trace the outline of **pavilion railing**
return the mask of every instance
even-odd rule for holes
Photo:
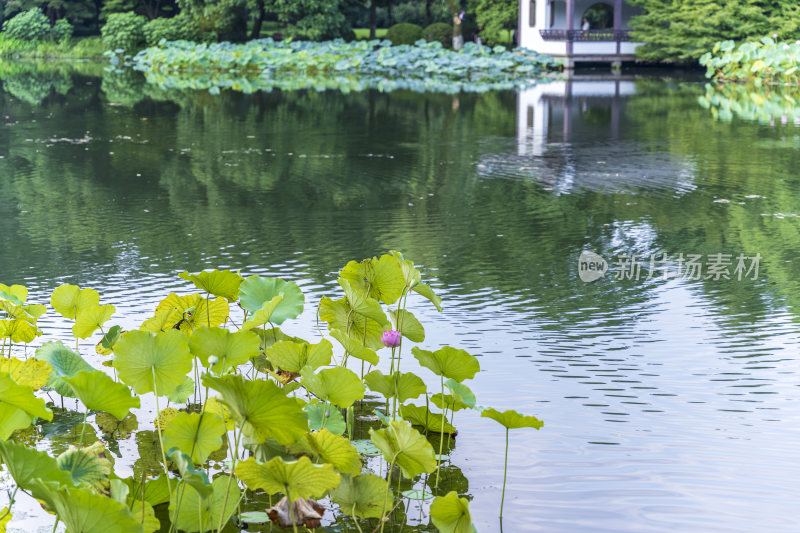
[[[553,41],[598,41],[625,42],[630,41],[629,30],[615,30],[611,29],[593,30],[577,30],[555,29],[549,29],[547,30],[540,30],[540,35],[544,40]]]

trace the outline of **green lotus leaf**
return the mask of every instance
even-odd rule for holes
[[[342,474],[342,480],[339,486],[331,492],[331,500],[339,506],[341,511],[350,516],[365,518],[380,518],[385,510],[391,508],[391,497],[388,493],[388,485],[387,481],[372,473],[368,473],[355,476]]]
[[[0,298],[6,299],[18,304],[22,304],[27,301],[28,294],[28,290],[26,287],[16,284],[9,286],[4,284],[0,284]]]
[[[157,307],[154,317],[144,322],[139,329],[152,332],[166,331],[176,328],[186,333],[190,333],[197,326],[215,327],[224,323],[227,319],[230,311],[228,302],[222,297],[211,300],[207,300],[199,294],[180,296],[171,292],[167,297],[162,300]]]
[[[6,440],[14,431],[25,428],[33,421],[34,416],[48,420],[52,420],[53,416],[52,412],[46,408],[44,400],[34,396],[32,387],[17,384],[7,373],[0,373],[0,439]]]
[[[203,532],[217,529],[219,522],[225,526],[236,510],[241,493],[238,483],[229,482],[230,475],[222,475],[214,479],[211,485],[212,493],[210,497],[204,498],[190,485],[178,488],[183,492],[181,499],[180,508],[176,511],[177,493],[173,494],[169,505],[170,518],[175,524],[177,529],[187,532]]]
[[[80,289],[76,286],[67,284],[63,284],[53,291],[50,302],[53,308],[60,314],[68,319],[76,319],[77,314],[83,310],[99,305],[100,296],[98,292],[92,289]]]
[[[261,443],[251,441],[245,437],[243,446],[252,453],[250,456],[260,463],[265,463],[276,457],[281,457],[285,460],[292,461],[296,459],[293,455],[289,454],[285,446],[280,444],[273,439],[268,439]]]
[[[45,305],[35,304],[24,305],[21,301],[16,303],[13,301],[0,298],[0,311],[4,311],[9,319],[21,320],[31,325],[36,325],[40,316],[46,312]]]
[[[295,282],[274,278],[267,278],[254,275],[245,279],[239,288],[239,297],[241,306],[251,314],[255,314],[276,296],[281,296],[282,300],[271,314],[270,322],[278,325],[282,324],[285,320],[295,318],[301,314],[305,301],[303,293]]]
[[[130,389],[124,384],[116,382],[102,371],[95,370],[91,371],[81,371],[72,376],[64,379],[72,388],[75,394],[89,410],[102,411],[110,413],[119,420],[124,419],[129,413],[130,408],[140,408],[140,399],[131,395]]]
[[[338,341],[350,355],[373,365],[377,365],[379,361],[378,356],[374,350],[363,346],[359,340],[348,336],[342,331],[335,329],[329,329],[330,335]]]
[[[109,488],[109,479],[113,466],[110,460],[105,456],[106,450],[103,441],[99,441],[90,446],[81,448],[72,446],[65,452],[58,456],[56,460],[59,468],[70,474],[75,483],[101,493]]]
[[[55,483],[47,482],[38,479],[34,481],[37,491],[41,494],[43,499],[51,504],[60,520],[64,523],[68,532],[93,533],[106,533],[110,531],[130,533],[144,533],[141,523],[135,519],[127,505],[87,489],[71,487],[61,487]]]
[[[250,511],[241,513],[237,517],[238,521],[242,523],[249,524],[255,524],[266,523],[270,521],[269,515],[265,512],[259,511]]]
[[[73,335],[77,338],[85,339],[91,336],[96,330],[101,328],[104,323],[108,321],[116,310],[114,306],[110,305],[92,305],[78,311],[75,324],[72,326]]]
[[[211,271],[203,271],[197,274],[189,274],[187,270],[178,275],[182,278],[193,283],[199,290],[224,298],[231,303],[238,299],[239,287],[243,280],[240,275],[229,270],[213,270]]]
[[[332,433],[339,435],[343,434],[346,429],[346,423],[339,409],[326,402],[316,402],[308,404],[302,408],[308,414],[309,430],[316,431],[325,428]]]
[[[304,454],[309,456],[317,463],[330,463],[338,472],[356,475],[361,474],[362,466],[360,455],[347,438],[336,435],[326,429],[323,429],[317,432],[307,433],[288,449],[294,454]]]
[[[158,478],[146,480],[144,491],[145,495],[145,503],[154,507],[161,504],[169,502],[170,496],[169,489],[169,485],[166,474],[162,471]],[[138,507],[132,506],[133,509],[141,510],[142,490],[141,482],[133,478],[125,478],[121,480],[129,487],[129,493],[128,502],[134,501],[138,502]]]
[[[344,409],[351,406],[355,401],[364,397],[365,387],[356,373],[345,367],[336,367],[322,370],[315,375],[309,366],[300,370],[303,384],[307,390],[323,401],[329,401],[333,404]]]
[[[113,439],[124,439],[130,436],[132,432],[138,429],[139,424],[136,416],[132,414],[121,420],[107,412],[99,412],[95,417],[95,422],[103,433],[107,436]]]
[[[215,396],[207,398],[205,405],[205,412],[214,413],[221,417],[224,421],[227,430],[230,431],[236,427],[236,424],[232,418],[229,410],[225,404],[220,401],[218,397]]]
[[[176,447],[191,456],[192,461],[196,464],[203,464],[208,458],[209,454],[220,448],[222,444],[222,436],[226,431],[224,420],[215,413],[180,413],[168,423],[163,433],[163,446],[168,450]]]
[[[404,281],[406,287],[412,287],[412,288],[420,283],[421,277],[420,271],[415,267],[412,261],[405,259],[402,253],[393,250],[388,253],[396,259],[401,269]]]
[[[430,399],[432,403],[441,409],[448,410],[456,412],[471,407],[465,403],[459,395],[445,394],[444,397],[441,393],[433,394]]]
[[[402,417],[413,425],[423,427],[426,431],[438,433],[446,433],[453,434],[456,430],[446,419],[442,413],[438,413],[430,412],[427,407],[408,404],[400,406],[400,412]]]
[[[396,372],[392,375],[384,375],[381,371],[376,369],[365,376],[364,381],[371,390],[380,393],[388,399],[396,396],[401,404],[410,399],[414,399],[427,392],[426,386],[422,379],[411,372],[405,373]]]
[[[60,469],[55,458],[46,453],[27,446],[10,441],[0,440],[0,459],[19,488],[23,490],[32,490],[34,479],[40,479],[65,486],[74,486],[73,480],[69,473]],[[34,497],[38,496],[34,492]]]
[[[250,330],[266,324],[270,323],[273,314],[282,302],[284,297],[278,294],[269,301],[264,303],[262,307],[254,313],[246,320],[242,326],[242,330]]]
[[[423,489],[410,489],[401,492],[401,495],[405,498],[412,500],[426,501],[430,499],[434,496],[431,492],[426,491]]]
[[[219,392],[220,398],[230,410],[231,414],[241,425],[246,435],[261,442],[269,438],[273,438],[280,443],[286,445],[293,443],[307,431],[307,417],[296,400],[287,397],[279,387],[270,381],[256,380],[244,380],[240,375],[228,375],[219,378],[204,374],[202,378],[203,384]]]
[[[127,503],[130,490],[130,486],[123,480],[118,478],[110,479],[109,496],[116,501],[123,503]]]
[[[453,394],[460,398],[460,400],[470,408],[475,408],[476,403],[476,399],[474,394],[468,386],[453,379],[448,379],[444,384],[448,387]]]
[[[19,343],[29,343],[43,333],[36,326],[23,319],[17,319],[13,320],[0,320],[0,338],[10,338],[12,342]]]
[[[166,395],[182,384],[186,375],[192,368],[192,357],[185,335],[179,331],[171,330],[166,332],[154,333],[134,329],[123,334],[115,346],[113,366],[117,369],[120,380],[132,387],[137,394],[157,391],[159,395]]]
[[[237,464],[235,471],[238,478],[252,490],[262,489],[269,494],[283,493],[288,496],[291,501],[301,498],[321,498],[326,492],[337,487],[340,482],[340,476],[330,464],[318,465],[313,464],[308,457],[303,456],[299,460],[292,462],[286,462],[281,457],[276,457],[261,465],[252,458]]]
[[[194,463],[191,457],[174,446],[168,450],[167,456],[176,466],[183,482],[192,487],[201,499],[205,499],[209,497],[213,494],[213,489],[205,472],[201,469],[194,469]]]
[[[469,509],[469,501],[465,498],[459,498],[455,491],[451,491],[446,496],[438,496],[433,500],[430,510],[431,520],[441,533],[473,533],[472,521]]]
[[[330,342],[324,339],[319,344],[313,344],[284,341],[276,342],[265,351],[266,356],[274,366],[282,370],[297,373],[304,367],[309,366],[313,371],[322,366],[329,365],[332,357],[332,346]]]
[[[405,421],[392,421],[388,427],[379,430],[371,429],[369,431],[371,441],[380,449],[385,460],[390,463],[395,462],[400,468],[404,476],[410,479],[420,474],[433,472],[436,468],[436,461],[433,448],[426,438]]]
[[[421,283],[411,288],[415,292],[416,292],[427,299],[433,303],[437,310],[441,312],[442,310],[441,302],[441,298],[435,294],[429,285]]]
[[[412,352],[421,365],[431,370],[437,375],[453,379],[458,382],[473,378],[476,373],[481,369],[477,359],[465,351],[446,346],[434,352],[432,352],[415,347],[412,348]]]
[[[101,340],[96,346],[95,350],[98,355],[109,355],[113,353],[113,348],[116,342],[119,338],[122,332],[121,326],[115,325],[110,328],[105,334]]]
[[[17,384],[31,387],[33,390],[37,390],[47,384],[52,368],[49,363],[32,358],[24,361],[14,358],[0,357],[0,373],[8,373]]]
[[[489,408],[482,411],[481,416],[493,419],[508,429],[514,429],[527,427],[537,429],[543,428],[543,422],[533,416],[526,416],[521,414],[514,410],[508,410],[501,412],[493,408]]]
[[[143,502],[140,500],[134,500],[129,503],[132,515],[142,526],[143,533],[154,533],[161,530],[161,521],[156,517],[154,507],[148,501]]]
[[[73,376],[79,372],[84,371],[95,371],[92,367],[78,355],[59,341],[54,342],[47,342],[37,349],[35,356],[36,360],[45,361],[51,365],[52,371],[47,382],[47,386],[53,388],[59,395],[70,397],[75,397],[73,389],[63,378]]]
[[[360,262],[350,261],[341,272],[340,276],[350,282],[355,290],[376,300],[392,305],[403,293],[406,287],[403,272],[398,262],[393,256],[386,254],[378,258],[366,259]]]
[[[383,327],[389,324],[387,317],[380,304],[377,300],[369,297],[353,288],[348,280],[340,277],[337,281],[343,289],[349,305],[354,312],[373,320]]]
[[[183,382],[171,392],[167,396],[168,401],[178,404],[187,402],[190,397],[195,393],[195,383],[189,376],[185,376]]]
[[[260,341],[259,336],[250,331],[243,331],[231,332],[226,329],[201,327],[194,331],[189,341],[189,347],[191,351],[200,361],[204,366],[208,366],[208,359],[211,355],[218,357],[218,363],[213,366],[213,370],[219,373],[224,373],[250,360],[250,358],[258,354]]]
[[[393,310],[389,312],[396,330],[401,332],[401,334],[413,342],[423,342],[425,338],[425,332],[423,326],[413,314],[409,311],[401,308],[399,311]]]
[[[378,350],[384,346],[381,338],[384,328],[378,323],[371,319],[356,314],[349,305],[346,298],[334,301],[327,297],[323,297],[320,301],[319,308],[319,316],[321,320],[327,323],[330,331],[349,332],[349,336],[355,339],[360,339],[360,344],[372,350]]]

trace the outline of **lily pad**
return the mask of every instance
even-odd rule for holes
[[[211,453],[222,446],[222,436],[226,431],[223,419],[214,413],[180,413],[168,423],[163,433],[163,444],[165,449],[177,448],[189,455],[195,464],[203,464]]]
[[[306,405],[302,408],[308,414],[309,430],[316,431],[325,428],[332,433],[339,435],[343,434],[346,429],[346,423],[339,409],[326,402],[314,402]]]
[[[431,370],[437,375],[452,379],[458,382],[473,378],[476,373],[480,370],[480,366],[476,358],[463,350],[445,346],[433,352],[416,347],[412,347],[412,352],[421,365]]]
[[[395,326],[395,330],[401,331],[402,335],[413,342],[423,342],[425,339],[425,331],[422,325],[412,312],[404,309],[398,310],[390,310],[389,313]]]
[[[472,521],[469,509],[469,501],[465,498],[459,498],[455,491],[451,491],[445,496],[437,496],[431,505],[430,512],[432,522],[438,529],[441,533],[473,533],[473,528]]]
[[[275,343],[266,350],[265,354],[272,364],[282,370],[295,373],[299,372],[303,367],[309,366],[313,371],[320,367],[329,365],[332,357],[332,346],[330,342],[324,339],[320,343],[316,344],[302,343],[287,341],[280,341]]]
[[[405,421],[393,421],[388,427],[378,430],[370,429],[369,433],[372,441],[381,451],[385,460],[390,463],[395,462],[400,468],[404,476],[410,479],[420,474],[433,472],[436,467],[436,462],[433,448],[426,438]]]
[[[203,498],[192,485],[187,485],[179,488],[183,491],[180,507],[176,512],[177,493],[172,495],[169,508],[170,518],[175,524],[177,529],[189,532],[203,532],[217,529],[218,523],[225,525],[236,510],[241,493],[238,483],[229,482],[230,475],[222,475],[214,479],[211,485],[211,493],[209,497]]]
[[[372,473],[367,473],[356,476],[343,475],[340,485],[331,492],[331,500],[339,506],[341,511],[348,515],[363,518],[380,518],[385,510],[391,508],[391,497],[388,493],[388,485],[387,481]]]
[[[276,278],[267,278],[254,275],[245,279],[239,288],[239,297],[241,306],[251,314],[255,314],[276,296],[283,297],[278,305],[271,314],[270,321],[278,326],[288,319],[296,318],[302,312],[305,302],[305,298],[297,283]]]
[[[290,449],[291,453],[308,455],[317,463],[330,463],[338,472],[356,475],[361,474],[362,466],[360,455],[347,438],[336,435],[325,429],[316,432],[308,433],[299,439]]]
[[[126,332],[116,344],[113,366],[117,369],[119,377],[123,382],[132,387],[137,394],[158,391],[158,395],[166,395],[182,384],[186,375],[192,368],[192,356],[185,335],[175,330],[158,333],[136,330]]]
[[[399,402],[403,403],[408,400],[416,398],[426,393],[427,389],[425,384],[421,378],[411,372],[407,373],[396,372],[392,375],[384,375],[381,371],[376,369],[365,376],[364,381],[370,389],[383,395],[388,399],[397,397]]]
[[[47,382],[47,386],[53,388],[59,395],[70,397],[75,397],[72,387],[61,378],[70,377],[82,371],[95,371],[92,367],[78,355],[59,341],[54,342],[48,342],[44,344],[36,350],[35,358],[41,361],[45,361],[51,365],[52,371]]]
[[[323,401],[328,401],[344,409],[351,406],[355,401],[364,397],[365,387],[357,375],[352,370],[342,367],[336,367],[322,370],[315,375],[310,367],[306,367],[300,371],[303,384],[307,390]]]
[[[258,354],[260,341],[259,336],[250,331],[242,331],[232,332],[218,327],[210,328],[203,326],[194,331],[189,341],[189,347],[193,355],[199,359],[203,365],[208,366],[208,356],[216,356],[219,362],[211,369],[218,373],[226,373],[231,369],[247,362],[252,357]]]
[[[95,290],[86,288],[82,289],[76,286],[67,284],[63,284],[53,291],[50,302],[54,309],[65,318],[74,320],[79,312],[98,305],[100,298],[99,293]]]
[[[402,417],[413,425],[421,427],[429,432],[442,433],[442,432],[452,434],[456,432],[455,427],[450,424],[444,417],[443,413],[438,413],[430,412],[427,407],[408,404],[400,406],[400,413]]]
[[[262,442],[270,437],[282,444],[291,444],[306,432],[307,418],[297,401],[287,397],[273,382],[258,380],[244,380],[240,375],[230,375],[216,378],[205,373],[202,377],[203,384],[220,393],[220,398],[228,407],[233,418],[241,424],[245,434]]]
[[[110,413],[118,419],[124,419],[129,413],[131,408],[140,408],[140,397],[131,396],[131,391],[127,386],[113,380],[103,372],[98,370],[91,371],[81,371],[72,376],[64,379],[88,410],[105,411]]]
[[[49,363],[32,358],[24,361],[14,358],[0,357],[0,373],[8,373],[13,380],[18,384],[28,386],[34,390],[38,390],[46,384],[50,375],[52,368]]]
[[[103,324],[108,321],[116,310],[114,306],[110,305],[92,305],[78,311],[75,323],[72,328],[73,334],[76,338],[86,339],[92,335],[96,330],[101,328]]]
[[[281,457],[276,457],[266,463],[260,464],[251,458],[237,464],[235,471],[238,478],[252,490],[262,489],[269,494],[283,493],[288,495],[292,501],[301,498],[320,498],[330,490],[338,486],[341,478],[330,464],[320,465],[314,465],[308,457],[302,457],[296,462],[286,462]]]
[[[491,408],[487,408],[481,413],[481,417],[491,418],[508,429],[514,429],[527,427],[539,430],[545,423],[533,416],[526,416],[521,414],[514,410],[508,410],[501,412]]]
[[[222,297],[231,302],[237,300],[240,286],[243,280],[241,276],[229,270],[213,270],[211,271],[203,271],[197,274],[189,274],[186,270],[178,276],[194,283],[197,288],[207,293]]]

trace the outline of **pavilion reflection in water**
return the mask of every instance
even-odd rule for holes
[[[694,163],[669,152],[665,146],[647,146],[636,134],[636,117],[626,116],[626,109],[630,100],[637,97],[636,78],[617,76],[576,76],[571,78],[539,84],[520,92],[517,97],[517,118],[516,153],[484,157],[479,166],[482,174],[529,176],[540,180],[544,186],[558,193],[565,193],[575,189],[636,191],[659,189],[671,195],[693,191]]]

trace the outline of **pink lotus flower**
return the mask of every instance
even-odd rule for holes
[[[778,38],[778,34],[777,33],[773,33],[772,35],[773,39],[777,39]]]
[[[393,330],[383,331],[381,338],[382,341],[385,346],[393,348],[399,346],[401,338],[401,332]]]

